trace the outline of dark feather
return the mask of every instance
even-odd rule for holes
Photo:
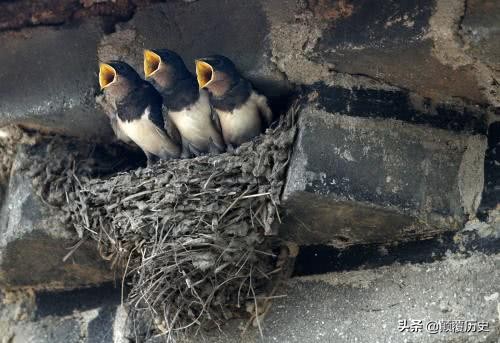
[[[230,112],[240,107],[247,101],[251,94],[252,88],[250,82],[240,77],[238,81],[229,91],[226,92],[224,96],[220,97],[213,96],[212,93],[210,96],[211,102],[214,108],[222,111],[226,111]]]
[[[143,114],[147,107],[150,106],[150,110],[149,119],[158,127],[164,130],[164,121],[162,113],[162,97],[154,88],[150,83],[143,81],[138,84],[136,88],[132,91],[121,101],[116,104],[118,117],[123,121],[131,121],[135,119],[139,119]]]
[[[163,116],[164,122],[164,127],[167,133],[172,139],[176,144],[181,145],[182,143],[181,135],[180,135],[179,131],[168,115],[168,109],[164,106],[163,105],[164,112]]]
[[[195,77],[190,74],[190,76],[181,80],[176,81],[175,85],[173,87],[166,89],[162,89],[161,92],[164,98],[164,104],[169,110],[176,111],[180,111],[187,107],[191,106],[198,100],[199,96],[199,88]]]
[[[214,126],[219,133],[222,133],[222,128],[220,123],[220,119],[217,112],[212,106],[211,109],[211,119],[214,125]]]

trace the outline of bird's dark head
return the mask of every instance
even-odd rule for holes
[[[210,92],[216,96],[222,96],[237,83],[240,78],[241,77],[234,64],[229,58],[221,55],[215,55],[195,60],[196,68],[196,72],[198,83],[200,88],[206,88]]]
[[[146,78],[151,78],[159,85],[164,88],[170,88],[176,80],[180,80],[185,78],[193,77],[185,65],[181,57],[174,51],[166,49],[156,49],[154,50],[144,50],[144,73]]]
[[[100,63],[99,68],[99,82],[102,89],[115,93],[118,96],[123,95],[120,93],[125,93],[133,87],[136,82],[141,81],[139,74],[129,65],[127,63],[120,61],[111,61],[106,63]]]

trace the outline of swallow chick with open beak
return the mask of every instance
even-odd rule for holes
[[[200,88],[204,88],[209,91],[211,103],[216,111],[220,121],[224,140],[230,150],[237,146],[252,139],[264,131],[271,124],[273,117],[272,112],[268,105],[266,97],[257,93],[252,87],[251,83],[240,75],[232,61],[225,56],[217,55],[207,57],[195,60],[197,79]]]
[[[125,134],[144,151],[148,160],[148,166],[151,165],[153,156],[165,159],[178,158],[180,154],[180,148],[169,136],[165,130],[162,112],[162,97],[151,84],[143,80],[131,66],[121,61],[112,61],[108,63],[100,63],[99,82],[101,87],[110,101],[115,104],[117,123],[120,129]]]
[[[212,110],[207,92],[199,88],[195,76],[188,70],[180,56],[176,53],[168,49],[144,50],[144,71],[146,78],[151,79],[163,97],[163,103],[167,113],[166,120],[170,120],[179,131],[182,142],[182,157],[197,156],[206,153],[220,153],[225,151],[225,145],[220,130],[220,125],[213,116]]]

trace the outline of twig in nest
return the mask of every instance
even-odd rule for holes
[[[80,246],[84,243],[85,239],[81,239],[72,247],[71,247],[69,252],[63,257],[62,261],[65,262]]]

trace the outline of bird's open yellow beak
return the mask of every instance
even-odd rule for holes
[[[108,64],[104,63],[100,63],[99,68],[99,83],[102,90],[114,82],[116,77],[116,71],[113,67]]]
[[[200,88],[203,88],[209,85],[214,79],[215,74],[214,70],[212,66],[206,62],[201,60],[196,60],[195,63],[197,80]]]
[[[144,50],[144,71],[145,77],[149,77],[155,73],[159,68],[161,61],[161,57],[157,54],[154,52],[150,50]]]

